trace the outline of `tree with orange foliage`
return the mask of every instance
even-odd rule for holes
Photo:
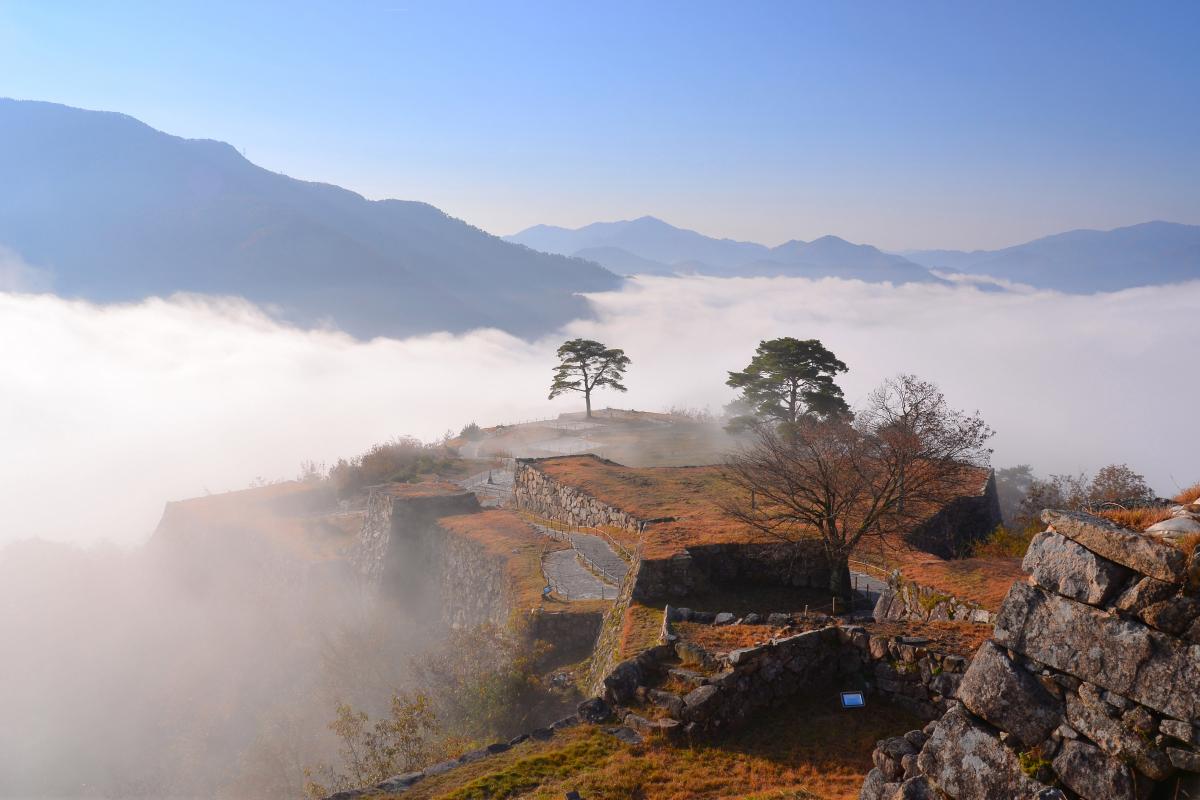
[[[903,374],[882,384],[852,417],[802,418],[787,426],[758,425],[754,444],[727,460],[726,475],[734,489],[723,508],[729,516],[773,538],[792,543],[819,535],[831,567],[830,590],[837,597],[848,598],[851,590],[848,563],[851,553],[864,537],[907,533],[937,510],[964,493],[964,488],[989,461],[991,450],[984,446],[993,433],[980,416],[951,409],[936,384]]]

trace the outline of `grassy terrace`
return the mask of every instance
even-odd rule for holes
[[[439,524],[448,534],[466,538],[478,544],[491,556],[504,560],[515,609],[577,610],[586,604],[578,603],[567,604],[554,600],[545,600],[542,595],[545,579],[541,567],[542,558],[546,553],[569,548],[569,544],[541,535],[514,513],[503,510],[492,510],[483,512],[445,517],[439,520]]]
[[[362,525],[363,513],[332,513],[332,493],[324,485],[297,481],[286,481],[264,486],[188,499],[167,503],[157,534],[167,537],[197,537],[207,541],[227,537],[265,542],[292,558],[315,561],[336,558],[354,539]],[[327,515],[313,514],[322,510],[331,510]]]
[[[930,587],[963,600],[972,601],[987,609],[994,611],[998,609],[1013,582],[1024,577],[1020,558],[995,557],[955,559],[949,560],[905,546],[901,545],[886,551],[881,563],[888,569],[899,569],[905,579]],[[877,563],[881,560],[876,558],[871,561]]]
[[[931,648],[943,653],[971,656],[990,635],[990,627],[960,622],[905,622],[861,623],[869,633],[886,637],[899,636],[917,636],[929,639]],[[792,635],[803,630],[821,627],[815,624],[792,626],[783,628],[767,625],[739,625],[717,626],[686,622],[675,622],[674,631],[684,640],[696,643],[713,653],[724,653],[737,648],[754,646],[768,642],[774,637]]]
[[[757,541],[765,541],[757,532],[728,519],[720,508],[720,500],[730,492],[718,466],[633,468],[584,456],[546,459],[538,465],[540,469],[558,482],[578,488],[605,503],[643,520],[669,518],[675,521],[649,525],[642,547],[643,558],[664,558],[679,553],[688,545]]]
[[[921,726],[921,721],[884,702],[862,711],[842,711],[835,696],[821,696],[788,702],[757,718],[754,725],[728,735],[719,743],[676,744],[654,739],[640,745],[624,745],[595,726],[582,726],[562,732],[547,742],[526,742],[503,754],[422,782],[395,800],[501,800],[520,797],[529,800],[560,800],[568,790],[576,790],[588,800],[674,800],[730,798],[850,800],[857,797],[863,777],[871,767],[870,754],[876,740]]]

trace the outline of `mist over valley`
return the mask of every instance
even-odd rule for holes
[[[1200,151],[1196,147],[1196,9],[1181,3],[1136,11],[1079,4],[938,7],[821,5],[397,5],[326,8],[215,4],[0,7],[0,424],[0,799],[31,800],[1172,800],[1200,797],[1200,377]]]

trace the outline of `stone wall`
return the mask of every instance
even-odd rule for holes
[[[683,552],[668,558],[643,560],[638,554],[632,576],[632,600],[649,603],[679,598],[714,586],[753,583],[802,587],[828,585],[828,563],[819,541],[795,543],[692,545]],[[612,526],[637,533],[662,520],[643,520],[598,500],[580,489],[561,484],[537,468],[542,459],[518,459],[514,481],[513,503],[518,508],[545,518],[581,527]]]
[[[579,527],[613,526],[637,534],[643,526],[643,521],[598,500],[580,489],[559,483],[536,467],[541,459],[518,459],[515,470],[512,501],[515,507],[548,519]]]
[[[774,638],[768,643],[720,654],[709,653],[695,643],[675,638],[672,622],[681,620],[721,625],[725,615],[666,607],[661,643],[616,665],[603,681],[603,699],[617,708],[646,700],[667,710],[670,717],[649,720],[632,712],[624,712],[625,724],[637,730],[704,736],[740,726],[764,709],[799,692],[832,692],[858,689],[901,706],[924,719],[934,719],[952,706],[967,665],[966,657],[934,651],[924,638],[872,634],[861,626],[828,625],[814,630]],[[653,688],[668,673],[694,688],[683,696]],[[667,665],[676,656],[684,667]]]
[[[404,582],[407,564],[414,556],[410,546],[423,534],[428,533],[436,520],[442,517],[478,511],[480,507],[474,494],[467,491],[453,493],[407,496],[397,486],[386,485],[369,488],[364,523],[346,558],[371,587],[387,592],[399,588],[395,584]]]
[[[545,668],[552,664],[575,664],[587,658],[595,651],[604,616],[600,611],[588,612],[569,611],[553,612],[542,611],[535,615],[531,621],[529,633],[532,638],[554,645],[552,651],[545,656],[538,668]]]
[[[989,470],[986,480],[978,493],[953,500],[926,522],[914,530],[906,537],[911,544],[918,548],[945,558],[957,558],[966,555],[975,543],[987,538],[1002,522],[1002,518],[994,472]]]
[[[874,617],[877,622],[901,620],[936,621],[967,621],[979,624],[992,624],[994,614],[973,602],[964,601],[933,588],[904,579],[898,571],[894,571],[888,578],[888,588],[881,593],[874,610]]]
[[[597,695],[602,693],[605,679],[616,668],[620,655],[620,645],[624,616],[630,605],[636,580],[627,580],[622,587],[617,599],[604,617],[589,664],[588,672],[584,682],[585,689],[589,694]]]
[[[471,539],[438,527],[430,532],[430,540],[421,545],[429,549],[430,564],[439,586],[441,618],[445,624],[454,629],[470,628],[489,623],[499,626],[508,625],[514,604],[505,558],[488,552],[483,545]]]
[[[1081,513],[1047,512],[1042,517],[1049,527],[1034,539],[1022,565],[1031,578],[1012,587],[996,617],[993,639],[982,647],[960,682],[958,701],[921,736],[913,736],[900,760],[891,757],[905,748],[893,739],[883,743],[861,794],[863,800],[924,797],[977,798],[1082,798],[1086,800],[1137,800],[1154,797],[1200,797],[1197,727],[1200,717],[1200,556],[1151,535],[1126,530],[1104,520]]]

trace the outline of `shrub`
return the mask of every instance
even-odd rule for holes
[[[432,738],[438,726],[428,698],[422,694],[395,693],[391,700],[390,716],[372,723],[367,713],[353,709],[349,704],[338,704],[336,718],[328,725],[342,744],[338,751],[342,761],[341,767],[325,765],[304,770],[307,781],[305,789],[309,797],[320,798],[332,793],[370,786],[399,773],[417,769],[430,763],[438,757],[439,751]],[[313,779],[314,774],[320,777],[321,783]]]
[[[475,441],[483,437],[483,432],[479,425],[473,421],[461,429],[459,436],[468,441]]]
[[[519,627],[486,624],[474,628],[453,630],[444,642],[412,662],[413,678],[429,693],[438,716],[448,732],[466,739],[483,741],[509,737],[565,713],[558,705],[561,699],[551,694],[536,673],[536,665],[546,652],[544,644],[532,645]]]
[[[973,547],[971,555],[975,557],[1023,557],[1032,539],[1041,528],[1036,522],[1032,522],[1020,529],[1011,529],[1003,525],[998,526],[987,539],[977,543]]]
[[[457,457],[454,452],[443,445],[435,444],[427,445],[412,437],[402,437],[386,443],[375,445],[366,452],[350,460],[340,459],[330,471],[330,476],[340,497],[350,496],[369,486],[390,482],[407,483],[416,482],[429,475],[452,470]]]

